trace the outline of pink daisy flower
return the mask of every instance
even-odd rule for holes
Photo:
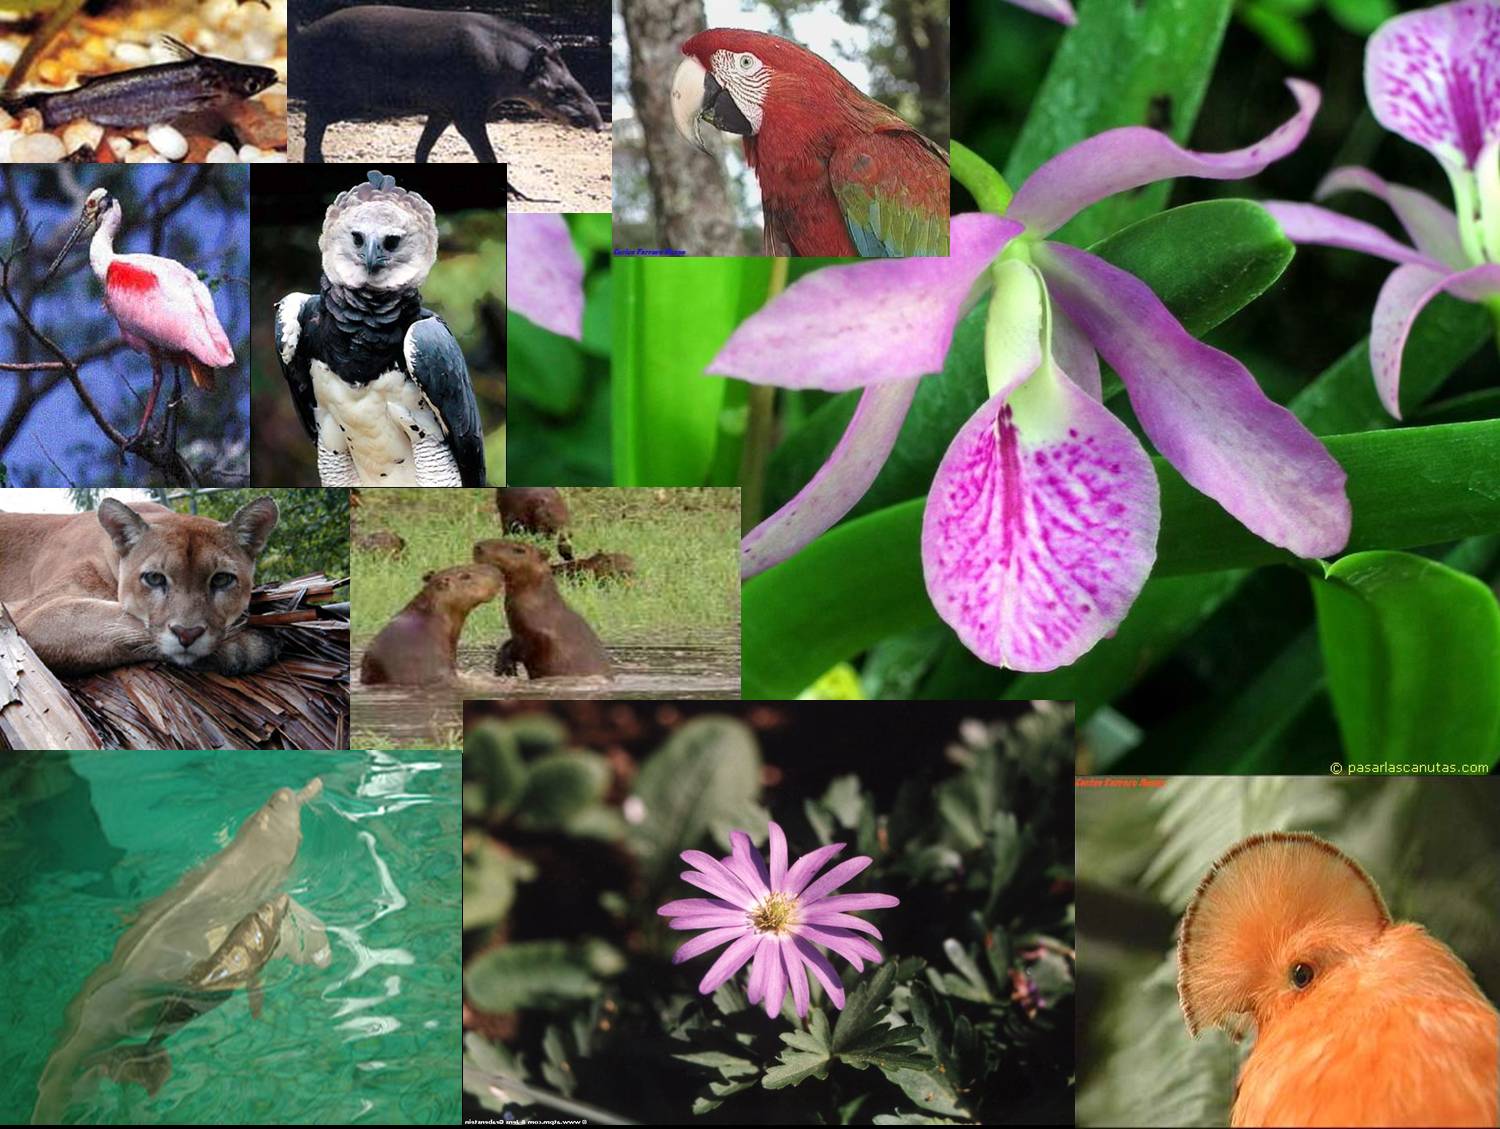
[[[896,907],[899,899],[882,893],[831,895],[873,862],[867,855],[848,859],[815,879],[820,869],[846,846],[839,842],[817,849],[788,867],[786,837],[777,823],[769,823],[770,866],[742,830],[731,832],[732,854],[719,861],[701,851],[687,850],[680,857],[693,868],[680,876],[714,897],[672,901],[660,907],[657,913],[670,917],[670,928],[706,931],[681,946],[673,958],[677,964],[729,943],[700,982],[699,991],[708,995],[753,959],[748,986],[749,1002],[763,1003],[768,1017],[779,1015],[787,990],[791,991],[798,1016],[806,1017],[811,1002],[807,971],[811,969],[836,1007],[843,1009],[846,995],[837,973],[819,945],[841,955],[857,969],[882,960],[880,951],[859,933],[882,937],[878,929],[850,911]]]

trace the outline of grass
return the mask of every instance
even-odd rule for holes
[[[600,551],[628,553],[639,570],[633,583],[600,585],[591,581],[559,583],[563,595],[609,645],[664,646],[722,641],[724,634],[739,634],[739,502],[737,489],[574,489],[564,491],[572,516],[570,538],[579,559]],[[352,633],[356,646],[363,646],[421,589],[424,572],[470,562],[474,542],[502,536],[492,490],[414,489],[363,489],[360,506],[351,512],[359,534],[388,529],[405,538],[406,550],[399,559],[352,547]],[[495,644],[507,635],[501,601],[475,608],[465,627],[464,644]],[[532,542],[556,556],[551,539],[517,537]]]

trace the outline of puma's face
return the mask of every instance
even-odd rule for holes
[[[248,605],[254,578],[254,565],[279,517],[274,500],[264,496],[243,506],[227,523],[175,513],[154,515],[150,521],[115,499],[106,499],[99,507],[98,518],[119,553],[118,599],[125,611],[148,627],[164,659],[186,667],[215,652]]]

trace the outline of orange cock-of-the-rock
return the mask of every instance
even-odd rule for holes
[[[1394,923],[1379,889],[1361,866],[1331,844],[1310,833],[1270,833],[1249,837],[1227,851],[1203,878],[1182,919],[1178,944],[1179,996],[1188,1029],[1194,1035],[1217,1026],[1237,1041],[1253,1032],[1254,1044],[1240,1071],[1231,1112],[1232,1126],[1495,1126],[1500,1123],[1500,1017],[1459,957],[1418,923]]]

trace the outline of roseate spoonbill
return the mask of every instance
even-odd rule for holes
[[[207,390],[213,387],[213,368],[233,363],[234,355],[217,316],[209,290],[193,272],[174,260],[150,254],[115,254],[112,242],[123,221],[120,203],[103,187],[94,189],[85,200],[79,220],[46,274],[49,278],[85,230],[97,222],[89,253],[91,267],[105,287],[105,304],[118,323],[128,346],[149,356],[153,371],[153,383],[141,424],[142,433],[152,414],[162,381],[162,363],[187,367],[195,386]]]
[[[1241,1068],[1230,1118],[1232,1126],[1495,1126],[1500,1115],[1500,1017],[1455,953],[1417,924],[1394,922],[1375,883],[1359,864],[1314,834],[1272,833],[1252,836],[1227,851],[1203,879],[1183,918],[1178,946],[1179,994],[1188,1029],[1194,1036],[1207,1027],[1221,1026],[1236,1040],[1253,1029],[1256,1043]]]
[[[323,486],[485,486],[483,439],[477,405],[461,349],[442,319],[422,305],[419,289],[436,258],[438,233],[433,209],[420,195],[397,187],[394,178],[371,172],[366,183],[339,194],[327,211],[319,242],[322,270],[319,295],[292,293],[279,300],[276,310],[274,341],[302,425],[316,444],[319,476]]]

